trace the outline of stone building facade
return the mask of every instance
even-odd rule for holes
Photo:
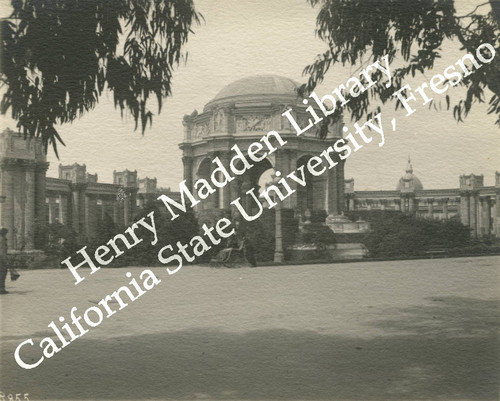
[[[189,188],[193,189],[193,183],[200,178],[208,178],[216,166],[212,162],[217,156],[229,172],[229,163],[234,154],[231,149],[236,143],[241,150],[246,150],[251,143],[258,141],[271,130],[276,131],[287,143],[246,172],[207,199],[197,205],[195,210],[201,218],[213,219],[222,214],[230,215],[235,213],[231,208],[230,202],[242,196],[243,205],[250,215],[252,208],[252,204],[246,191],[264,186],[260,179],[265,172],[278,170],[285,176],[330,146],[342,135],[340,122],[330,126],[326,140],[321,140],[317,137],[315,129],[311,129],[299,137],[287,118],[281,114],[292,108],[292,115],[301,127],[307,126],[310,115],[306,111],[307,106],[302,103],[297,95],[298,84],[290,79],[274,75],[258,75],[238,80],[224,87],[204,108],[202,114],[195,111],[190,115],[184,116],[184,139],[180,146],[183,153],[184,177]],[[319,177],[306,176],[307,188],[293,187],[298,190],[285,200],[283,207],[295,210],[302,216],[307,210],[326,210],[328,214],[336,215],[342,211],[344,203],[344,164],[340,161],[338,165]],[[317,114],[321,115],[321,111],[317,109]]]
[[[9,248],[15,250],[31,250],[36,248],[37,230],[41,230],[46,224],[59,223],[69,226],[77,233],[80,241],[84,242],[93,236],[98,228],[108,219],[119,225],[127,226],[132,223],[135,213],[149,201],[154,200],[161,194],[167,194],[177,200],[179,196],[168,189],[158,188],[156,178],[139,179],[136,171],[125,170],[113,172],[113,183],[99,183],[97,174],[89,174],[85,164],[59,165],[58,178],[46,177],[48,165],[41,141],[37,139],[26,140],[19,134],[7,130],[0,134],[0,225],[9,230],[8,237]]]
[[[216,192],[195,207],[199,223],[211,222],[222,215],[234,217],[235,211],[230,202],[241,196],[243,206],[250,212],[253,204],[246,193],[249,189],[267,185],[260,179],[267,173],[278,170],[285,176],[307,162],[311,157],[319,154],[342,136],[342,122],[329,126],[326,140],[319,140],[315,131],[311,130],[299,136],[282,113],[292,108],[293,117],[301,127],[305,127],[310,116],[297,96],[298,84],[287,78],[271,75],[260,75],[239,80],[227,85],[204,107],[203,112],[184,116],[184,138],[180,145],[183,155],[184,175],[188,188],[194,193],[193,183],[200,178],[208,179],[216,166],[212,161],[218,156],[228,171],[233,152],[232,147],[236,144],[243,150],[273,129],[288,142],[226,186]],[[46,224],[58,222],[71,227],[83,242],[93,236],[96,231],[107,219],[124,226],[131,224],[137,211],[148,202],[163,194],[180,202],[180,194],[158,187],[156,178],[139,178],[137,172],[128,170],[114,171],[112,183],[100,183],[96,174],[88,174],[86,164],[59,165],[58,178],[45,177],[48,166],[41,142],[37,139],[25,139],[19,134],[6,130],[0,136],[0,225],[9,229],[8,239],[10,248],[30,250],[37,247],[37,231]],[[355,191],[353,179],[344,179],[344,164],[341,160],[336,167],[317,177],[306,175],[306,187],[295,186],[296,192],[285,200],[281,207],[293,210],[297,218],[306,220],[316,211],[326,212],[332,222],[340,221],[344,230],[347,223],[339,217],[345,211],[368,210],[393,210],[433,219],[457,218],[470,228],[474,236],[500,235],[500,173],[496,173],[494,186],[485,186],[483,177],[473,174],[460,176],[458,189],[424,189],[422,183],[413,173],[413,168],[409,159],[405,174],[400,178],[394,191]]]
[[[39,140],[25,140],[24,137],[9,130],[5,130],[0,136],[0,195],[2,195],[2,203],[0,203],[0,225],[8,229],[7,238],[11,248],[32,250],[36,247],[35,240],[39,225],[46,221],[45,198],[46,172],[48,165],[42,145]]]
[[[401,177],[394,191],[354,191],[354,179],[345,179],[345,210],[349,211],[370,210],[392,210],[415,214],[420,217],[443,220],[456,217],[465,225],[470,227],[474,237],[494,235],[500,237],[500,172],[495,172],[495,186],[484,186],[484,175],[460,175],[459,180],[459,187],[451,189],[424,189],[422,183],[413,173],[413,167],[409,159],[405,174]]]

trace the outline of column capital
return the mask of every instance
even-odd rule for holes
[[[20,162],[20,165],[24,167],[24,168],[28,170],[34,171],[36,167],[36,162],[33,160],[25,159]]]
[[[36,168],[37,172],[44,173],[46,172],[49,167],[50,162],[42,162],[38,161],[37,163],[36,161]]]
[[[10,170],[18,168],[23,166],[23,159],[13,158],[2,158],[1,162],[0,163],[1,168],[5,170]]]

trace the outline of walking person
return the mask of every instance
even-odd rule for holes
[[[0,294],[8,294],[5,288],[5,283],[8,271],[7,260],[7,236],[8,230],[5,228],[1,228],[0,231]]]

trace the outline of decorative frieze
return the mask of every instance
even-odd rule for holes
[[[272,130],[272,122],[271,115],[267,114],[260,115],[254,114],[249,115],[236,116],[236,133],[249,132],[266,132]]]
[[[208,121],[206,122],[201,122],[194,124],[194,125],[191,132],[191,138],[194,139],[198,139],[210,135],[211,130],[210,129],[210,125]]]

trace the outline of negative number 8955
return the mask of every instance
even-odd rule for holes
[[[14,395],[14,394],[6,394],[2,392],[0,392],[0,401],[29,401],[29,393],[23,393],[25,394],[18,393]],[[23,396],[23,398],[20,397]]]

